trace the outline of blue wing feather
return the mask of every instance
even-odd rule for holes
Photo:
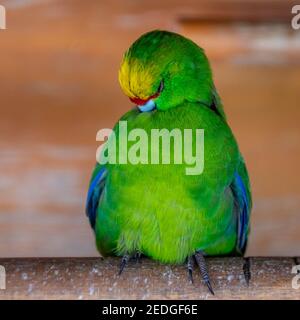
[[[251,204],[247,194],[247,190],[244,182],[238,172],[236,172],[234,178],[233,185],[232,183],[232,188],[236,203],[237,216],[238,222],[238,227],[237,234],[238,232],[237,248],[238,253],[244,253],[246,246],[247,242],[247,238],[249,226],[250,210]]]
[[[99,171],[93,179],[90,184],[88,191],[86,205],[86,213],[89,219],[91,227],[94,229],[95,227],[97,211],[98,206],[100,197],[102,193],[104,186],[105,178],[106,174],[106,170],[103,166]]]

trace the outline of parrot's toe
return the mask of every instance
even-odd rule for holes
[[[120,276],[127,265],[130,258],[131,257],[127,254],[126,254],[122,257],[120,267],[118,275]]]
[[[193,283],[193,276],[194,262],[194,258],[195,257],[191,256],[189,258],[188,256],[187,262],[188,276],[190,283],[194,284]]]
[[[196,252],[194,255],[196,262],[200,270],[201,275],[203,279],[211,294],[214,295],[214,292],[211,284],[210,279],[205,261],[205,259],[203,253],[200,251],[196,251]]]
[[[142,253],[139,251],[138,251],[134,254],[133,259],[134,259],[136,263],[141,263],[141,261]]]
[[[127,253],[122,257],[119,271],[118,275],[120,276],[124,270],[127,265],[129,261],[129,260],[133,259],[136,263],[140,263],[141,261],[142,253],[139,251],[138,250],[135,254],[131,255],[130,255]]]
[[[244,258],[243,271],[245,279],[247,285],[249,286],[249,285],[251,278],[250,263],[250,259],[248,258]]]

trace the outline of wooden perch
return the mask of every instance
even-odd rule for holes
[[[297,275],[292,273],[292,267],[299,263],[296,258],[250,258],[252,279],[248,288],[245,282],[242,267],[244,261],[240,258],[207,258],[207,264],[216,296],[211,296],[200,277],[198,270],[194,270],[194,284],[189,283],[186,266],[182,265],[178,266],[165,265],[143,258],[141,263],[130,262],[121,276],[117,275],[120,262],[118,258],[103,259],[99,258],[21,258],[19,259],[0,259],[0,264],[6,269],[6,290],[0,290],[0,299],[147,299],[300,299],[300,289],[292,289],[292,279]]]

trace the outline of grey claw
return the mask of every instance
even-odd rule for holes
[[[189,256],[191,257],[188,257],[187,266],[188,270],[188,274],[189,280],[192,284],[194,283],[193,278],[194,261],[194,260],[193,256]]]
[[[125,254],[122,258],[119,271],[118,275],[120,276],[128,263],[128,262],[130,258],[131,257],[127,254]]]
[[[250,258],[244,258],[243,271],[245,279],[247,285],[248,287],[251,279],[250,262]]]
[[[211,284],[210,279],[205,261],[205,259],[203,253],[200,251],[196,251],[195,255],[194,256],[197,264],[200,270],[201,275],[207,287],[212,295],[214,295],[214,292]]]

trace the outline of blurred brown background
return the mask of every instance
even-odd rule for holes
[[[97,255],[92,234],[84,213],[85,197],[90,174],[95,161],[96,144],[95,135],[99,129],[112,126],[131,105],[119,88],[117,74],[122,54],[133,41],[144,32],[159,28],[178,32],[192,39],[205,48],[213,66],[215,82],[225,105],[228,118],[247,162],[253,187],[254,207],[252,217],[252,230],[248,250],[249,255],[300,255],[300,180],[299,174],[300,152],[300,30],[294,31],[291,27],[293,1],[205,1],[177,0],[169,1],[109,0],[1,0],[7,11],[7,30],[0,30],[0,256],[86,256]]]

